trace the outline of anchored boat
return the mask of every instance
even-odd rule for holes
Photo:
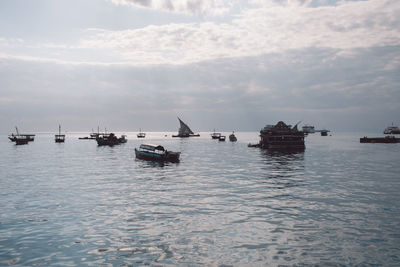
[[[219,138],[221,135],[221,133],[219,133],[215,132],[215,128],[214,131],[211,135],[211,138],[214,139],[219,139]]]
[[[29,142],[34,141],[35,134],[20,134],[17,127],[15,127],[16,131],[16,134],[12,133],[12,134],[8,136],[9,140],[13,142],[16,142],[17,145],[22,144],[26,144]]]
[[[127,141],[126,135],[122,135],[119,139],[114,133],[111,133],[107,134],[99,134],[97,138],[96,139],[98,146],[104,146],[106,145],[111,146],[118,145],[122,143],[126,143]]]
[[[201,135],[199,134],[194,134],[192,130],[178,117],[178,119],[180,123],[180,127],[177,135],[172,135],[172,137],[198,137]]]
[[[384,131],[383,133],[386,134],[400,134],[400,130],[399,127],[393,125],[393,122],[392,125],[387,127]]]
[[[139,148],[135,148],[135,152],[136,158],[147,160],[158,161],[160,161],[179,162],[180,154],[180,152],[175,152],[166,150],[163,146],[159,145],[145,144],[141,144]]]
[[[137,138],[145,138],[146,134],[147,133],[141,132],[141,130],[140,128],[138,135],[137,133]]]
[[[236,142],[237,140],[236,135],[235,137],[234,132],[231,132],[233,133],[229,135],[229,140],[232,142]]]
[[[55,142],[57,143],[61,143],[65,142],[65,135],[63,134],[61,134],[61,127],[59,124],[59,134],[56,134],[55,137]]]

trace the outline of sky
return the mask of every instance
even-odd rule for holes
[[[99,127],[115,131],[177,131],[179,127],[178,116],[195,131],[257,131],[267,124],[274,124],[282,120],[288,124],[313,125],[318,129],[326,128],[334,131],[370,131],[379,132],[392,123],[400,125],[400,0],[257,0],[242,1],[208,0],[0,0],[0,133],[11,133],[16,125],[24,132],[57,131],[59,123],[67,131],[90,131]]]

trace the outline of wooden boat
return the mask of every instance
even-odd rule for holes
[[[17,127],[15,127],[16,131],[16,134],[12,133],[12,134],[8,136],[9,140],[13,142],[17,142],[17,141],[22,144],[22,142],[26,142],[25,141],[29,142],[34,141],[35,134],[20,134]]]
[[[297,149],[301,150],[305,149],[304,138],[304,132],[297,129],[297,123],[293,128],[289,125],[286,125],[284,122],[280,121],[276,125],[272,126],[273,125],[268,125],[261,130],[260,133],[261,140],[260,141],[260,147],[270,149],[280,149],[284,150]]]
[[[229,135],[229,140],[232,142],[236,142],[237,140],[236,135],[235,137],[234,132],[231,132],[233,133]]]
[[[146,134],[147,133],[141,132],[141,128],[138,134],[137,133],[137,138],[145,138]]]
[[[219,141],[225,141],[226,140],[226,136],[222,135],[220,136],[219,137]]]
[[[167,151],[163,146],[159,145],[145,144],[141,144],[139,148],[135,148],[135,152],[136,158],[147,160],[156,161],[158,161],[179,162],[180,154],[180,152]]]
[[[172,135],[172,137],[179,137],[183,138],[190,137],[198,137],[201,135],[199,134],[194,134],[192,130],[178,117],[178,119],[180,123],[180,127],[177,135]]]
[[[65,135],[63,134],[61,134],[61,127],[59,124],[59,134],[56,134],[55,137],[55,142],[57,143],[61,143],[65,142]]]
[[[119,139],[114,133],[109,133],[111,134],[99,134],[96,140],[98,144],[98,146],[106,146],[104,145],[111,146],[118,145],[122,143],[126,143],[127,141],[126,135],[122,135]]]
[[[19,136],[15,138],[15,144],[18,145],[23,145],[28,144],[29,140],[23,136]]]
[[[219,133],[215,132],[215,128],[214,131],[211,135],[211,138],[214,139],[219,139],[219,138],[221,135],[221,133]]]
[[[365,136],[366,137],[360,138],[360,143],[400,143],[400,138],[397,138],[393,136],[379,137],[374,137],[370,138]]]

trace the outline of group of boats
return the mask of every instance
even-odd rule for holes
[[[214,139],[218,139],[220,141],[224,141],[226,140],[226,136],[221,134],[222,133],[215,132],[215,128],[214,131],[211,135],[211,138]],[[238,141],[237,140],[237,137],[235,135],[233,131],[232,134],[229,135],[229,141],[234,142]]]
[[[301,131],[297,129],[300,122],[293,126],[285,124],[282,120],[275,125],[267,125],[260,130],[260,139],[259,143],[253,144],[248,144],[249,147],[259,147],[267,149],[300,150],[305,150],[305,145],[304,140],[306,135],[317,132],[320,132],[322,136],[326,136],[329,130],[315,130],[314,126],[308,125],[303,126]],[[180,152],[169,151],[160,145],[142,144],[139,148],[135,148],[135,154],[137,158],[146,160],[169,161],[175,162],[179,161]],[[125,134],[118,137],[113,133],[100,133],[98,129],[98,133],[92,132],[89,137],[81,137],[78,139],[96,139],[98,146],[112,146],[122,144],[127,142],[127,137]],[[20,134],[16,126],[16,134],[12,133],[8,138],[17,145],[22,145],[34,141],[35,134]],[[201,134],[196,134],[178,117],[180,125],[177,135],[172,135],[172,137],[178,137],[182,138],[193,137],[199,137]],[[360,143],[400,143],[400,139],[393,136],[387,136],[383,138],[370,138],[366,137],[360,138]],[[400,129],[392,124],[384,130],[384,134],[400,134]],[[61,143],[65,142],[65,134],[61,134],[61,125],[59,125],[59,130],[55,137],[55,143]],[[211,135],[211,139],[216,139],[222,142],[226,141],[226,136],[219,133],[214,131]],[[237,138],[233,132],[229,136],[229,141],[236,142]],[[137,138],[145,138],[146,134],[140,130],[137,134]]]
[[[400,143],[400,138],[395,137],[394,135],[399,134],[400,134],[400,128],[396,126],[393,125],[393,122],[392,125],[387,127],[386,129],[382,132],[388,136],[382,137],[369,137],[363,136],[365,137],[360,138],[360,143]]]

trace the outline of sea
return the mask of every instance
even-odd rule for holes
[[[301,152],[277,152],[246,146],[259,141],[258,132],[236,132],[237,142],[212,140],[209,133],[201,133],[201,137],[185,138],[172,138],[169,132],[148,132],[146,138],[138,139],[135,133],[127,132],[128,143],[111,147],[97,146],[96,140],[78,140],[89,133],[67,133],[66,143],[54,143],[54,133],[37,134],[34,142],[18,146],[8,140],[6,135],[0,135],[0,266],[249,266],[400,266],[400,144],[363,144],[358,141],[365,133],[331,133],[324,137],[317,133],[308,135],[305,142],[307,148]],[[162,145],[169,150],[181,152],[181,161],[177,163],[160,163],[135,159],[134,148],[143,143]],[[367,136],[383,136],[378,133]]]

